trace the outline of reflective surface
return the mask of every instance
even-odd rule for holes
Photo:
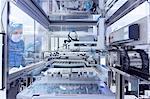
[[[62,15],[63,14],[96,14],[100,13],[99,8],[99,4],[98,0],[32,0],[37,4],[43,9],[45,13],[49,15],[52,14]]]
[[[18,97],[27,97],[29,98],[35,95],[66,95],[71,95],[92,94],[102,94],[102,91],[105,86],[101,87],[100,83],[103,83],[100,80],[92,76],[93,77],[74,77],[74,76],[70,78],[54,76],[50,76],[48,75],[46,76],[40,76],[36,77],[36,79],[34,83],[27,88],[25,89],[17,95],[18,99],[20,98]]]
[[[37,93],[44,94],[100,94],[100,92],[97,84],[70,84],[72,83],[68,84],[70,83],[66,84],[62,84],[56,83],[58,84],[51,84],[45,83],[43,84],[37,84],[33,85],[30,87],[29,88],[26,94],[39,94]]]
[[[48,46],[45,44],[47,44],[43,38],[47,37],[46,31],[41,25],[28,15],[20,9],[15,5],[12,3],[10,3],[10,14],[9,19],[10,19],[8,31],[9,32],[8,37],[8,48],[9,53],[8,54],[9,58],[8,61],[9,69],[14,68],[18,68],[27,66],[29,64],[40,61],[42,58],[42,52],[46,50],[48,50]]]

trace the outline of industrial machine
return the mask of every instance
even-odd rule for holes
[[[100,97],[105,97],[109,99],[111,99],[115,98],[113,94],[105,84],[105,83],[100,80],[99,75],[100,72],[98,72],[97,73],[96,68],[92,67],[93,68],[89,68],[85,67],[87,68],[65,68],[67,69],[61,68],[49,68],[47,71],[43,72],[44,76],[38,76],[33,84],[21,92],[17,95],[17,99],[29,99],[36,98],[41,99],[52,98],[59,98],[63,99],[70,98],[68,99],[81,98],[86,98],[97,99]]]
[[[112,71],[109,75],[110,79],[115,80],[115,85],[118,86],[117,89],[119,91],[115,92],[118,93],[117,97],[115,98],[120,99],[124,99],[126,94],[127,95],[134,95],[139,98],[144,98],[146,92],[147,88],[149,89],[149,83],[146,83],[150,81],[150,73],[149,62],[150,64],[149,57],[149,42],[148,38],[149,32],[148,27],[149,23],[147,23],[149,19],[149,13],[147,12],[139,17],[135,17],[137,18],[131,22],[126,19],[129,19],[133,17],[134,16],[129,16],[129,14],[134,14],[134,11],[141,8],[142,7],[149,8],[148,3],[149,2],[145,2],[139,6],[134,10],[120,19],[117,19],[118,17],[116,18],[116,22],[112,22],[112,24],[107,27],[107,41],[106,41],[108,52],[107,60],[107,64]],[[121,25],[120,25],[117,29],[116,24],[120,24],[121,20],[122,21],[126,20],[126,23]],[[109,14],[106,18],[111,19],[111,17],[109,17],[110,13],[111,8],[107,13]],[[125,4],[129,3],[127,1]],[[114,84],[114,83],[112,80],[112,84]],[[127,89],[123,91],[122,92],[123,89]],[[121,12],[124,13],[126,12]]]
[[[148,53],[143,49],[139,49],[135,47],[139,44],[134,44],[134,42],[138,42],[141,43],[140,32],[140,25],[138,24],[132,24],[130,25],[112,33],[109,36],[109,44],[110,48],[109,50],[111,54],[109,55],[115,54],[111,57],[110,55],[110,58],[113,58],[111,62],[111,66],[114,66],[122,71],[129,73],[129,74],[138,76],[145,79],[149,80],[149,58]],[[122,32],[122,33],[119,32],[123,31]],[[116,65],[116,66],[114,65],[115,63]]]
[[[0,98],[7,99],[62,99],[141,99],[150,99],[150,24],[150,0],[0,0],[0,8],[1,17],[0,28],[0,93]],[[17,27],[11,27],[11,22],[21,24],[21,29],[14,24],[13,25]]]
[[[114,94],[111,92],[104,82],[104,81],[100,80],[103,78],[102,73],[97,67],[99,65],[95,64],[95,65],[90,64],[90,61],[88,61],[88,57],[84,57],[88,55],[86,52],[85,55],[83,55],[79,53],[78,54],[74,52],[66,53],[67,54],[60,52],[56,52],[60,54],[55,56],[51,54],[47,60],[45,60],[45,65],[41,71],[37,76],[34,76],[34,80],[35,80],[30,86],[26,88],[17,95],[17,99],[27,99],[38,98],[43,99],[55,97],[53,98],[65,98],[63,99],[70,98],[68,99],[75,98],[87,98],[87,94],[89,99],[90,96],[91,98],[92,99],[96,99],[100,97],[105,97],[109,99],[111,99],[115,98]],[[79,57],[81,58],[77,58],[76,55]],[[34,71],[32,72],[35,72],[35,68]],[[34,75],[36,74],[31,73]],[[11,74],[12,76],[14,75],[12,74]],[[74,55],[74,59],[73,57]]]
[[[144,50],[138,49],[114,49],[116,50],[112,49],[114,50],[110,50],[110,55],[113,55],[109,57],[113,58],[109,60],[111,61],[110,64],[110,65],[120,70],[130,74],[133,75],[140,77],[144,79],[150,80],[149,79],[149,59],[148,55]]]

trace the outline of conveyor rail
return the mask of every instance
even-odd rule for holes
[[[28,65],[28,66],[21,68],[19,68],[15,71],[9,72],[8,83],[10,83],[18,79],[27,75],[35,75],[39,73],[40,73],[41,69],[42,70],[45,66],[46,68],[45,61],[40,61],[40,62]]]

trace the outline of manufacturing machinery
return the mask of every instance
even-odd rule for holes
[[[149,84],[146,82],[149,82],[150,78],[149,59],[149,39],[148,41],[149,30],[147,29],[149,24],[148,22],[149,18],[148,12],[144,15],[140,17],[139,17],[135,20],[131,22],[128,21],[128,23],[117,29],[111,30],[111,32],[107,32],[107,40],[106,42],[108,46],[108,57],[107,63],[113,72],[112,76],[113,74],[115,81],[115,82],[118,87],[116,88],[120,91],[116,92],[119,93],[117,97],[117,99],[122,99],[126,98],[124,96],[128,94],[130,94],[134,95],[139,98],[144,98],[145,90],[147,90],[148,87],[149,89]],[[139,6],[139,8],[143,6],[149,8],[148,5],[149,5],[148,2],[145,2]],[[126,17],[130,18],[133,16],[129,16],[127,14],[124,18],[127,19]],[[115,28],[115,22],[114,24],[109,27]],[[130,14],[133,14],[136,9],[132,11],[131,10]],[[121,91],[122,89],[126,89],[125,91]]]
[[[149,80],[149,60],[148,55],[144,50],[138,49],[130,49],[128,50],[122,49],[120,50],[115,50],[117,51],[113,50],[109,52],[112,53],[109,55],[113,54],[111,61],[112,66],[121,70],[122,71],[129,73],[129,74],[141,77],[141,78]],[[119,60],[116,58],[119,57]]]
[[[109,99],[115,99],[115,95],[111,92],[107,85],[107,75],[102,70],[102,68],[106,68],[101,66],[97,63],[95,63],[96,60],[92,58],[91,56],[89,60],[89,55],[91,55],[87,52],[51,52],[48,54],[46,54],[46,59],[43,61],[36,64],[33,64],[26,67],[25,68],[13,69],[8,73],[10,73],[9,82],[9,86],[8,86],[10,89],[14,87],[18,83],[16,82],[18,79],[20,84],[21,82],[20,89],[20,93],[17,94],[16,98],[19,99],[27,99],[38,98],[42,99],[51,98],[65,98],[63,99],[70,98],[68,99],[75,98],[87,98],[87,96],[96,99],[100,97],[105,97]]]
[[[1,18],[0,27],[0,98],[2,97],[10,99],[50,99],[48,98],[57,99],[97,99],[101,98],[112,99],[150,99],[150,69],[149,65],[150,45],[150,0],[0,0],[0,7]],[[23,24],[23,36],[19,36],[25,43],[25,49],[17,55],[23,55],[22,59],[26,61],[22,64],[12,68],[8,67],[9,60],[8,57],[10,56],[9,49],[12,45],[9,45],[9,39],[11,39],[12,34],[9,33],[10,23],[14,21]],[[15,60],[19,62],[19,59]]]
[[[63,99],[70,98],[68,99],[75,98],[87,98],[96,99],[100,97],[111,99],[115,99],[115,96],[106,85],[106,81],[107,77],[103,75],[102,71],[101,70],[97,68],[98,64],[91,64],[91,61],[88,61],[88,57],[84,57],[89,55],[87,54],[83,55],[79,53],[69,52],[69,54],[65,52],[64,52],[60,54],[55,52],[56,53],[51,54],[45,61],[45,65],[44,63],[43,66],[39,63],[42,67],[41,69],[39,65],[32,66],[29,68],[34,70],[28,71],[29,67],[25,69],[21,69],[15,72],[11,72],[10,75],[11,75],[9,81],[13,82],[14,81],[13,77],[17,79],[16,76],[20,78],[22,76],[23,78],[25,72],[29,74],[35,75],[36,72],[36,76],[33,76],[34,80],[34,82],[26,88],[25,89],[23,88],[24,84],[20,86],[24,89],[18,94],[16,98],[19,99],[29,99],[36,98],[40,99],[53,98],[59,98]],[[78,58],[74,56],[76,56],[77,54]],[[24,72],[24,73],[21,73],[21,71]],[[40,74],[38,71],[41,71]],[[34,66],[36,69],[33,68]]]
[[[102,82],[98,76],[99,74],[99,72],[95,71],[96,69],[92,67],[93,68],[89,68],[85,67],[87,68],[65,68],[67,69],[59,68],[51,68],[44,72],[43,71],[44,76],[37,77],[35,82],[30,86],[21,92],[17,95],[17,99],[30,99],[34,98],[36,99],[57,98],[66,99],[66,98],[70,99],[74,99],[79,98],[86,99],[87,97],[92,99],[96,99],[100,97],[111,99],[115,98],[114,95],[105,84],[106,83]]]

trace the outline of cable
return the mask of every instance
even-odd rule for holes
[[[3,32],[5,33],[5,31],[3,23],[3,16],[4,10],[6,6],[7,1],[5,1],[4,6],[2,9],[1,18],[2,31]]]
[[[70,42],[71,40],[74,41],[80,41],[78,40],[78,36],[76,32],[77,31],[74,31],[70,32],[69,31],[68,38]],[[73,32],[75,33],[75,39],[74,39],[69,35]]]

